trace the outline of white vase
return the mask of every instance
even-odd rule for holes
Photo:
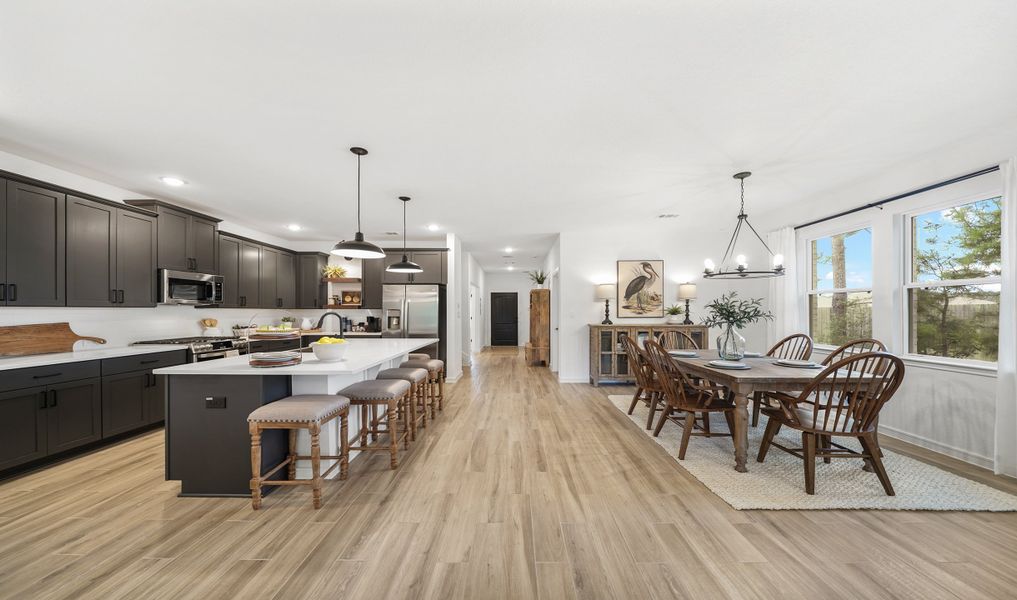
[[[683,323],[681,315],[669,315],[666,321],[667,324],[675,324],[675,325]]]

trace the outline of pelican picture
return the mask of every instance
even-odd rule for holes
[[[621,318],[654,317],[664,317],[663,296],[663,283],[662,279],[663,265],[663,260],[622,260],[617,262],[617,291],[618,295],[617,304],[617,316]]]

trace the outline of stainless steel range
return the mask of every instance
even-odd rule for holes
[[[248,342],[245,338],[225,337],[214,337],[197,336],[193,337],[174,338],[159,340],[142,341],[136,342],[132,345],[181,345],[186,347],[189,362],[199,362],[239,355],[247,353]]]

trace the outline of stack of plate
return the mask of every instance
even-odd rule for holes
[[[257,340],[285,339],[292,338],[299,338],[301,334],[300,329],[292,329],[288,330],[252,331],[248,339]]]
[[[669,350],[668,353],[671,356],[681,358],[694,358],[698,357],[697,351],[691,350]]]
[[[752,369],[748,364],[742,362],[722,360],[709,360],[708,365],[712,367],[722,369],[741,370]]]
[[[297,350],[291,351],[267,352],[257,352],[249,354],[249,365],[253,367],[273,367],[288,366],[300,364],[302,360],[302,356],[301,352]]]
[[[782,359],[777,359],[774,364],[786,367],[799,368],[820,368],[823,366],[812,361],[806,360]]]

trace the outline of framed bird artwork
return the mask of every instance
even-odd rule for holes
[[[663,260],[618,260],[617,265],[617,297],[616,309],[618,318],[651,318],[664,316],[663,287],[662,272],[663,274]]]

